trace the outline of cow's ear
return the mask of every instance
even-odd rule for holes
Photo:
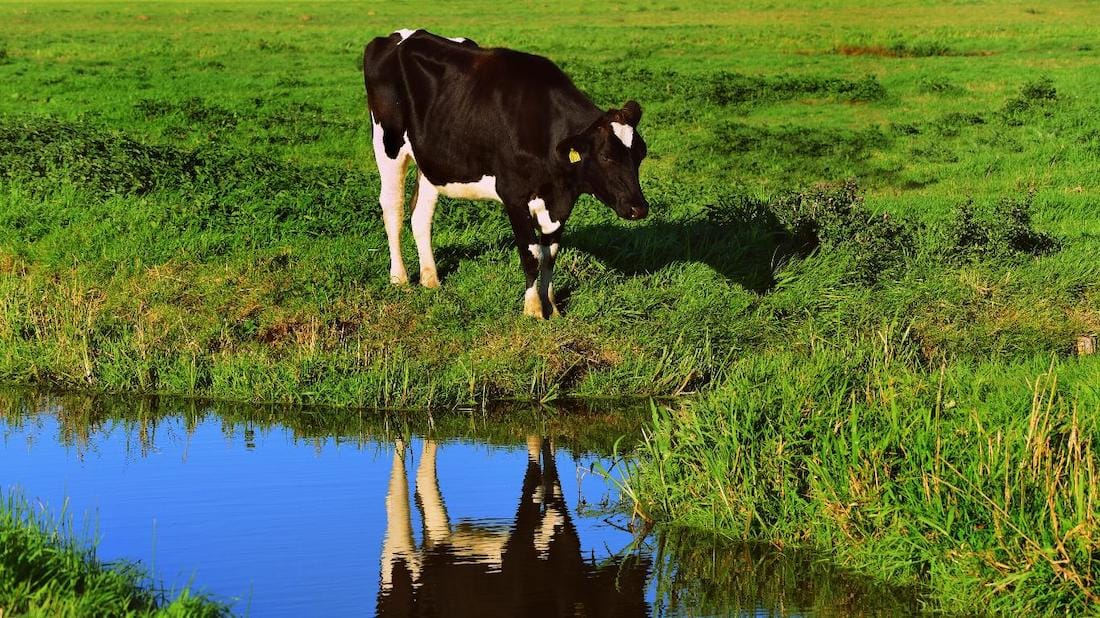
[[[557,153],[561,162],[571,165],[579,164],[589,155],[590,147],[590,142],[585,134],[581,134],[564,139],[557,145]]]
[[[626,123],[636,128],[642,116],[642,108],[635,100],[629,100],[624,105],[621,111],[621,116]]]

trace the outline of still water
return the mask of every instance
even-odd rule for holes
[[[235,613],[256,616],[495,616],[902,615],[916,609],[905,597],[844,576],[813,557],[684,536],[644,535],[617,506],[615,452],[631,447],[643,417],[625,410],[495,410],[439,416],[242,406],[173,400],[99,397],[0,391],[0,494],[20,493],[40,510],[69,517],[96,540],[99,559],[137,561],[170,591],[188,586],[230,603]]]

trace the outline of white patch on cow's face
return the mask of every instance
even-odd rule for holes
[[[634,136],[634,129],[629,125],[612,121],[611,126],[614,134],[627,148],[631,147]]]
[[[479,181],[471,183],[448,183],[437,187],[439,193],[448,197],[461,199],[502,201],[496,191],[496,179],[494,176],[484,175]]]
[[[542,233],[547,234],[554,232],[561,226],[561,223],[552,220],[548,211],[542,198],[535,198],[528,202],[530,215],[537,220]]]
[[[411,29],[401,29],[393,32],[401,36],[401,41],[398,42],[398,46],[399,45],[406,40],[409,36],[413,35],[416,31]]]

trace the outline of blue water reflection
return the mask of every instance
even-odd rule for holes
[[[20,424],[0,423],[0,487],[5,492],[16,490],[56,511],[65,503],[78,522],[86,518],[97,525],[101,560],[137,559],[152,570],[156,577],[175,588],[190,583],[220,598],[237,600],[234,609],[260,616],[370,614],[377,608],[403,613],[396,603],[419,607],[444,602],[452,586],[491,586],[468,594],[488,595],[503,577],[478,577],[483,572],[501,574],[504,549],[517,521],[536,510],[534,527],[523,531],[525,541],[512,541],[509,566],[516,563],[523,545],[528,576],[536,564],[562,561],[568,550],[570,565],[552,576],[597,576],[594,566],[632,544],[633,536],[588,507],[616,500],[612,489],[591,471],[594,455],[577,455],[532,435],[532,442],[498,447],[460,439],[426,441],[417,435],[405,440],[298,437],[284,425],[228,424],[210,415],[191,425],[181,416],[160,418],[151,423],[109,419],[76,440],[54,414],[38,414]],[[403,517],[410,537],[391,541],[386,554],[387,500],[392,481],[404,485],[406,505],[403,510],[391,496],[391,515]],[[530,471],[532,449],[556,474],[545,483]],[[461,573],[443,573],[446,552],[468,567]],[[389,584],[379,605],[380,583],[392,584],[396,560],[402,562],[397,589]],[[546,603],[551,590],[532,590],[532,602]],[[638,587],[634,613],[646,613]],[[396,474],[394,462],[404,461],[408,475]],[[438,478],[426,499],[424,479]],[[408,585],[411,566],[423,580]],[[420,460],[429,452],[435,460],[429,469]],[[423,475],[417,493],[416,469]]]
[[[909,591],[884,588],[836,569],[816,555],[758,545],[728,544],[707,535],[675,530],[640,538],[610,507],[617,503],[615,484],[592,472],[617,450],[636,442],[641,416],[622,410],[514,410],[439,416],[244,406],[144,399],[0,391],[0,494],[18,493],[56,517],[65,509],[79,528],[87,521],[101,561],[138,560],[157,581],[176,591],[186,585],[233,604],[235,613],[256,616],[705,616],[858,616],[913,615],[920,605]]]

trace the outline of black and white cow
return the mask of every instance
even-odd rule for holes
[[[523,313],[540,318],[556,315],[551,279],[564,225],[581,193],[593,194],[625,219],[645,218],[649,208],[640,188],[638,170],[647,148],[636,128],[643,110],[632,100],[621,108],[603,111],[590,101],[555,64],[546,58],[507,49],[489,49],[463,38],[450,39],[419,30],[402,30],[370,42],[364,50],[364,77],[373,130],[373,146],[381,180],[380,202],[390,250],[390,280],[398,285],[409,282],[399,249],[403,219],[405,174],[410,161],[419,169],[411,222],[420,262],[420,283],[428,288],[439,285],[431,244],[431,223],[438,196],[501,201],[510,219],[526,280]]]

